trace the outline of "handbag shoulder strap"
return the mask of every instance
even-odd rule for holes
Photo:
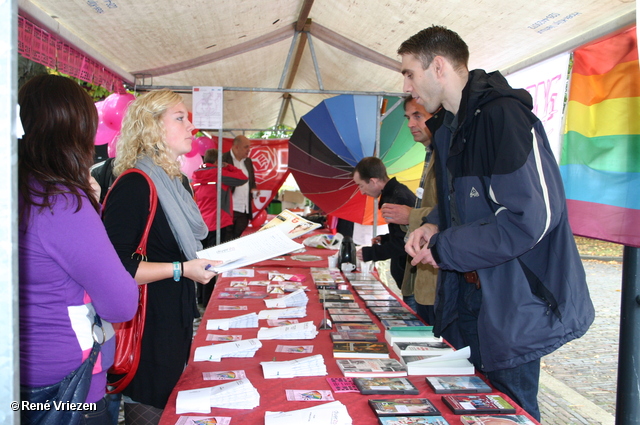
[[[109,195],[113,189],[123,176],[133,173],[137,173],[143,176],[146,180],[150,188],[149,203],[149,215],[144,230],[143,234],[136,250],[132,253],[132,257],[135,255],[139,255],[143,260],[147,260],[147,245],[149,233],[156,212],[158,199],[157,192],[155,185],[149,176],[142,170],[135,168],[130,168],[122,173],[114,182],[105,197],[103,203],[103,213]]]

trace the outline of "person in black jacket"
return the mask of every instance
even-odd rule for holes
[[[387,173],[385,165],[378,157],[365,157],[357,164],[353,174],[353,180],[358,186],[362,194],[375,198],[380,197],[380,207],[386,203],[405,205],[413,207],[416,201],[416,197],[407,186],[399,182],[394,178],[390,179]],[[402,286],[407,255],[404,248],[404,240],[405,232],[400,225],[391,223],[389,227],[389,233],[372,238],[372,247],[364,247],[356,253],[358,259],[362,261],[377,261],[391,259],[390,271],[392,276],[399,288]]]

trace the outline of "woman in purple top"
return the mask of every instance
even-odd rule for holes
[[[23,400],[36,400],[50,386],[56,384],[81,365],[91,352],[94,340],[104,341],[94,366],[90,389],[86,398],[86,403],[96,403],[96,409],[84,410],[79,423],[90,424],[112,424],[105,402],[106,372],[113,362],[115,345],[113,328],[109,322],[123,322],[131,319],[137,309],[138,289],[135,281],[123,266],[107,235],[99,214],[100,207],[90,182],[89,168],[93,163],[94,139],[98,122],[97,110],[88,94],[77,84],[68,78],[51,75],[41,75],[30,80],[19,91],[20,116],[25,133],[18,145],[19,161],[19,246],[20,363],[21,395]],[[36,423],[44,411],[22,411],[22,423]],[[91,332],[96,311],[102,319],[102,331]]]

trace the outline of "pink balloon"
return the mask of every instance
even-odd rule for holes
[[[120,131],[112,129],[105,124],[101,120],[98,125],[97,132],[95,138],[95,145],[101,145],[108,144]]]
[[[196,138],[192,137],[192,147],[191,151],[183,155],[190,158],[198,154],[198,146],[196,142]]]
[[[107,149],[107,153],[109,158],[114,158],[116,155],[117,142],[119,138],[120,133],[118,132],[117,131],[113,138],[109,141]]]
[[[190,178],[193,174],[193,172],[199,168],[202,163],[202,158],[198,155],[191,157],[189,157],[182,155],[179,160],[182,163],[180,168],[182,172]]]
[[[123,94],[114,93],[107,97],[103,102],[103,118],[106,125],[112,129],[119,131],[121,128],[121,124],[129,104],[135,99],[135,95],[127,93]]]
[[[204,156],[207,150],[215,147],[212,139],[209,138],[205,136],[201,136],[196,139],[196,145],[198,148],[198,153],[202,156]]]

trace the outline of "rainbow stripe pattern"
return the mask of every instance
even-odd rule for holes
[[[636,29],[634,27],[621,33],[575,51],[569,94],[560,168],[566,191],[570,223],[574,234],[632,246],[640,247],[640,73]]]

